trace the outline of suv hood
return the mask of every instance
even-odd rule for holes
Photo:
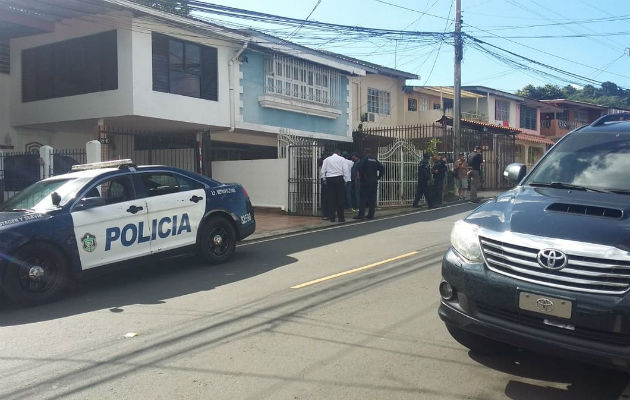
[[[540,187],[518,186],[481,205],[467,217],[466,221],[487,229],[499,232],[507,231],[526,234],[613,246],[630,252],[630,198],[625,195]],[[572,212],[548,210],[549,206],[560,203],[578,206],[606,208],[621,214],[620,217],[604,217]]]

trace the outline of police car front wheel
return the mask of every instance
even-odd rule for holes
[[[200,254],[208,263],[215,264],[225,261],[232,255],[235,249],[236,237],[235,227],[226,219],[219,217],[211,217],[203,224],[200,230],[198,245]]]
[[[22,246],[14,253],[10,263],[6,267],[2,283],[3,290],[7,297],[15,303],[26,306],[46,303],[58,295],[68,285],[68,273],[66,257],[57,248],[47,243],[33,243]]]

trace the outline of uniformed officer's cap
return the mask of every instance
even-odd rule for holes
[[[426,151],[423,155],[423,158],[426,159],[430,158],[432,155],[431,153],[427,152]]]

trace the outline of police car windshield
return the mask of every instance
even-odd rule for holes
[[[617,193],[627,193],[630,189],[630,180],[627,175],[630,170],[630,142],[627,134],[596,132],[579,132],[567,138],[561,142],[545,157],[528,178],[524,184],[536,186],[574,186],[596,191],[609,191]]]
[[[51,195],[53,192],[57,192],[61,198],[60,206],[64,204],[75,195],[78,190],[88,181],[86,179],[57,179],[40,181],[26,188],[4,204],[0,209],[2,211],[10,211],[31,210],[39,212],[43,212],[53,210],[59,208],[53,205]]]

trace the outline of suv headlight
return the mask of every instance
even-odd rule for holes
[[[451,234],[451,244],[456,251],[463,257],[472,263],[481,263],[483,260],[478,235],[479,227],[464,221],[465,220],[459,220],[454,225]]]

